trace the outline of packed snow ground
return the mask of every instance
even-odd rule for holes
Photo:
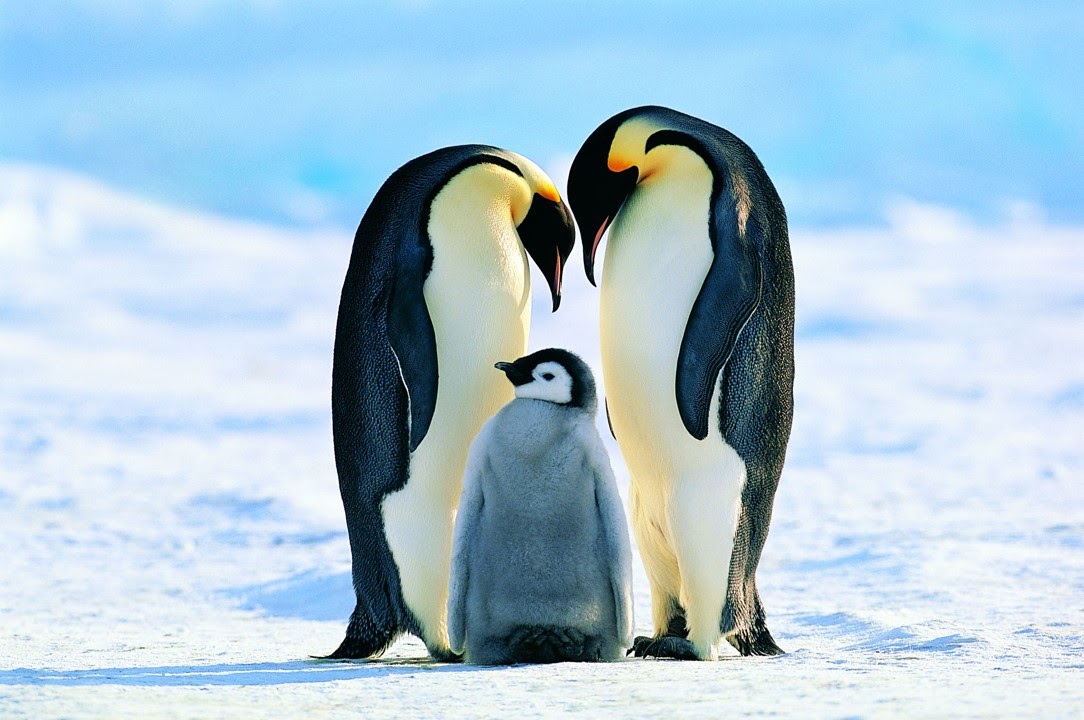
[[[38,168],[0,165],[0,596],[0,717],[417,716],[531,717],[611,713],[641,717],[711,715],[838,717],[1078,717],[1084,696],[1084,229],[1052,227],[1025,207],[1000,227],[978,227],[956,213],[900,200],[882,228],[792,233],[798,296],[796,415],[790,450],[759,578],[772,632],[788,654],[772,659],[725,658],[714,664],[634,660],[617,664],[479,668],[429,663],[419,642],[407,637],[375,663],[331,663],[308,659],[336,648],[352,605],[347,541],[332,459],[329,386],[334,319],[352,231],[290,232],[178,211],[126,196],[84,179]],[[581,352],[597,369],[597,295],[574,264],[560,313],[549,315],[538,292],[531,348],[559,345]],[[637,628],[648,632],[650,619],[646,580],[637,564]],[[628,478],[615,446],[611,457],[624,490]]]

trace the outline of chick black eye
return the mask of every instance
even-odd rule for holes
[[[547,381],[549,381],[553,380],[555,376],[553,374],[549,373],[542,373],[542,378]]]

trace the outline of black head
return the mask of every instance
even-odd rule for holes
[[[553,197],[535,192],[528,213],[517,227],[521,242],[527,252],[546,278],[553,301],[553,311],[557,310],[560,304],[563,270],[575,243],[575,229],[570,211],[561,199],[554,192]]]
[[[504,372],[515,387],[517,397],[537,399],[578,408],[594,411],[597,405],[595,382],[589,366],[578,356],[564,349],[548,348],[510,362],[498,362],[495,367]]]
[[[582,240],[585,270],[590,282],[595,285],[594,271],[595,257],[604,233],[639,180],[639,169],[634,165],[623,167],[610,165],[611,147],[618,129],[636,111],[630,110],[615,115],[603,123],[590,134],[577,153],[570,168],[567,186],[568,200],[574,211]]]
[[[691,116],[661,106],[644,106],[623,111],[606,120],[587,137],[572,163],[568,179],[568,199],[576,218],[583,241],[584,265],[589,280],[594,284],[594,267],[597,252],[604,233],[638,185],[665,166],[665,159],[651,152],[655,147],[671,145],[684,145],[698,153],[710,165],[708,152],[701,141],[704,135],[713,131],[725,132]]]

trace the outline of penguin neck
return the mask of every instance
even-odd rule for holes
[[[433,199],[427,228],[437,259],[442,255],[458,260],[458,272],[466,274],[465,281],[472,275],[507,269],[495,267],[493,260],[496,256],[499,262],[518,257],[526,264],[526,254],[515,228],[516,214],[524,215],[533,197],[523,178],[500,166],[488,162],[469,167],[450,180]]]
[[[526,193],[524,181],[509,170],[483,163],[464,170],[447,183],[431,203],[428,227],[434,261],[422,289],[436,339],[439,383],[433,419],[427,437],[412,456],[411,487],[433,486],[446,506],[453,506],[459,493],[458,481],[448,482],[447,477],[461,478],[469,444],[486,421],[513,397],[511,385],[492,368],[496,361],[524,355],[530,322],[530,284],[527,258],[513,223],[511,208],[515,192]]]
[[[617,437],[647,445],[675,440],[656,429],[673,427],[675,436],[687,435],[679,416],[674,389],[678,356],[691,310],[713,260],[709,228],[713,173],[699,156],[684,146],[660,146],[651,152],[665,152],[670,162],[656,170],[633,191],[614,221],[607,244],[600,297],[600,336],[606,392],[609,399],[611,421]]]
[[[682,329],[713,257],[709,232],[711,194],[713,186],[713,174],[701,157],[684,146],[669,145],[656,147],[648,154],[652,161],[645,164],[646,177],[638,184],[613,222],[606,250],[602,291],[606,296],[608,287],[619,292],[625,302],[639,299],[640,304],[657,305],[659,301],[683,310]],[[618,312],[628,312],[627,308],[612,308]]]
[[[542,400],[527,398],[516,398],[500,411],[497,429],[502,446],[510,453],[521,455],[534,455],[550,447],[562,435],[568,431],[577,409]]]
[[[672,195],[676,198],[687,197],[690,191],[698,201],[703,195],[703,187],[706,180],[709,193],[713,176],[711,170],[700,155],[684,145],[661,145],[652,149],[644,158],[637,187],[633,194],[645,194],[659,192]],[[689,208],[681,207],[679,211],[684,212]]]
[[[464,448],[483,423],[512,397],[512,388],[493,368],[494,362],[524,354],[529,330],[531,306],[530,274],[526,254],[513,223],[512,205],[528,193],[524,180],[506,169],[488,163],[473,166],[456,175],[432,201],[428,228],[433,254],[433,266],[422,288],[436,335],[439,378],[458,378],[457,382],[440,382],[433,426],[438,424],[437,414],[468,434]]]

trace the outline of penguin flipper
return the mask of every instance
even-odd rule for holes
[[[614,604],[617,638],[618,642],[626,646],[631,642],[633,626],[632,569],[631,549],[623,507],[613,474],[606,458],[605,450],[596,432],[595,487],[595,503],[607,556],[610,560],[609,575]]]
[[[456,514],[450,570],[450,581],[447,624],[450,650],[460,654],[464,653],[467,636],[468,593],[470,581],[470,560],[475,556],[474,543],[478,526],[481,521],[484,504],[482,475],[488,466],[485,456],[485,447],[489,441],[489,426],[485,425],[476,438],[470,450],[463,482],[463,489]]]
[[[431,250],[420,243],[405,243],[401,257],[399,273],[392,291],[388,314],[388,339],[396,358],[409,399],[410,427],[409,451],[414,452],[426,435],[434,414],[438,388],[437,355],[435,332],[423,294],[423,285],[431,260]]]
[[[753,215],[748,216],[745,234],[739,232],[735,206],[728,193],[722,193],[724,197],[716,202],[712,233],[714,257],[698,296],[691,310],[682,341],[677,364],[676,395],[679,412],[687,431],[695,438],[701,440],[707,437],[711,402],[722,368],[729,359],[738,336],[760,303],[764,275],[755,249],[763,244],[763,239],[752,236],[763,232]]]

